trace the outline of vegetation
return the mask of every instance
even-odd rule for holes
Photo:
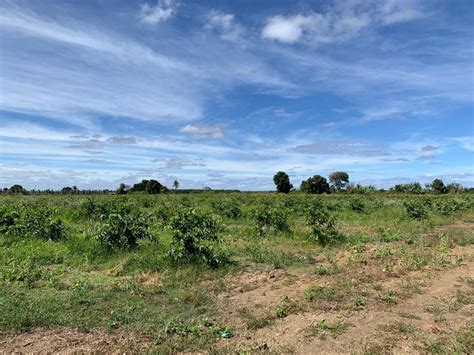
[[[273,178],[273,180],[276,186],[277,190],[277,192],[288,193],[289,193],[293,186],[290,182],[288,174],[282,171],[278,171]]]
[[[341,171],[337,171],[332,173],[329,175],[329,180],[331,184],[331,187],[336,190],[339,191],[343,190],[349,183],[349,175],[345,172]]]
[[[0,333],[16,334],[37,329],[75,329],[114,336],[132,335],[140,346],[124,345],[123,351],[148,350],[152,352],[235,351],[228,344],[245,339],[259,329],[271,333],[291,317],[306,312],[344,316],[399,306],[421,289],[408,275],[415,272],[424,283],[430,280],[419,275],[434,275],[470,262],[468,251],[473,248],[474,197],[464,191],[450,194],[388,191],[384,193],[367,190],[354,196],[348,183],[331,194],[310,194],[294,191],[288,194],[227,192],[165,193],[153,194],[155,184],[145,180],[129,191],[124,185],[123,194],[82,196],[80,191],[54,195],[5,194],[0,200]],[[306,325],[300,335],[305,338],[318,337],[330,340],[357,326],[343,319],[328,317]],[[461,329],[448,338],[449,332],[441,333],[437,343],[430,337],[422,351],[439,348],[446,352],[456,349],[468,349],[472,341],[470,330]],[[455,278],[466,281],[449,302],[440,301],[441,307],[459,317],[472,302],[469,279]],[[307,180],[304,191],[329,193],[331,189],[325,178],[316,176]],[[389,326],[380,328],[380,332],[403,332],[410,328],[406,320],[392,319]],[[256,302],[252,297],[261,293],[266,296]]]
[[[328,183],[326,179],[326,178],[323,177],[319,175],[313,175],[315,176],[309,178],[306,180],[302,181],[300,188],[301,191],[308,193],[315,194],[330,193],[331,191]]]

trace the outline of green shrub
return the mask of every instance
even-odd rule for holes
[[[226,199],[213,200],[212,203],[213,208],[222,216],[227,218],[234,219],[240,218],[242,216],[242,212],[241,207],[239,203],[233,199],[228,198]]]
[[[112,213],[103,217],[97,238],[101,245],[102,245],[109,249],[115,248],[124,249],[132,249],[137,247],[139,239],[153,239],[153,235],[149,233],[148,228],[149,226],[145,217],[129,213]]]
[[[106,200],[108,201],[99,201],[93,198],[87,197],[87,199],[81,203],[76,213],[76,217],[87,219],[99,219],[110,214],[115,213],[130,213],[134,204],[126,200],[116,201]]]
[[[38,280],[43,276],[43,272],[39,265],[29,258],[26,258],[21,260],[14,259],[6,260],[0,271],[0,279],[8,281],[21,281],[30,284]]]
[[[269,228],[273,228],[278,231],[289,231],[290,229],[288,219],[288,212],[281,206],[272,206],[267,203],[260,203],[252,212],[252,216],[256,223],[255,227],[258,235],[265,235]]]
[[[170,220],[169,226],[173,232],[173,238],[169,254],[172,260],[176,261],[184,259],[197,259],[206,263],[212,267],[217,267],[225,262],[226,258],[220,251],[216,249],[216,245],[219,241],[220,222],[217,218],[210,214],[198,211],[192,208],[183,208],[176,213]]]
[[[336,221],[334,217],[327,211],[325,207],[319,204],[317,204],[307,210],[306,215],[306,219],[307,223],[311,229],[310,239],[315,240],[323,245],[336,241],[343,239],[343,235],[337,232],[336,227]]]
[[[349,205],[350,209],[356,212],[361,213],[365,212],[365,209],[366,207],[364,203],[361,199],[355,198],[349,200]]]
[[[39,238],[45,240],[50,240],[57,241],[65,238],[64,225],[62,221],[53,217],[55,211],[47,207],[22,205],[18,205],[10,208],[2,208],[0,215],[0,231],[12,237],[23,238]]]
[[[403,202],[407,217],[411,219],[415,219],[419,220],[427,218],[428,214],[427,206],[428,204],[423,201],[417,200],[407,200]]]

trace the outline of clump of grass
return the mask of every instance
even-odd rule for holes
[[[297,311],[298,307],[297,304],[292,301],[287,295],[283,296],[280,302],[280,306],[275,310],[275,314],[277,318],[284,318],[288,316],[290,314],[296,311]]]
[[[251,330],[255,330],[260,329],[266,327],[270,325],[274,322],[275,318],[275,316],[268,314],[266,314],[258,316],[253,315],[247,308],[242,308],[240,309],[239,310],[239,314],[245,319],[246,323],[247,329]]]
[[[387,303],[391,304],[396,303],[396,293],[392,291],[388,291],[384,292],[379,295],[379,299],[384,302]]]
[[[320,334],[323,340],[328,332],[331,336],[331,337],[335,339],[339,336],[346,332],[349,327],[349,324],[343,322],[331,323],[324,319],[312,324],[308,327],[303,330],[305,336],[310,337]]]

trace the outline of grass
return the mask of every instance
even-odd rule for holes
[[[239,312],[249,330],[266,328],[299,311],[321,307],[327,310],[362,311],[374,301],[393,305],[400,299],[398,292],[374,288],[378,281],[414,270],[451,267],[463,261],[451,257],[449,251],[456,246],[469,246],[474,243],[472,232],[465,230],[432,231],[452,224],[474,221],[472,196],[426,197],[443,201],[468,201],[461,210],[445,215],[432,208],[424,220],[408,219],[402,202],[413,197],[377,194],[356,198],[348,195],[316,196],[300,194],[239,193],[219,194],[208,193],[195,195],[64,196],[0,196],[0,332],[23,332],[39,327],[67,327],[85,331],[98,330],[105,332],[135,334],[149,340],[151,350],[159,352],[212,350],[215,343],[239,335],[235,325],[223,322],[218,296],[230,292],[233,277],[244,270],[289,269],[296,274],[308,272],[316,279],[301,293],[283,297],[269,308],[257,312],[248,308]],[[175,210],[188,206],[220,216],[222,227],[219,234],[220,242],[205,244],[213,251],[219,248],[229,259],[217,268],[210,267],[203,261],[190,258],[177,261],[170,260],[169,253],[172,233],[167,223]],[[119,208],[124,208],[145,217],[152,238],[139,240],[136,249],[104,249],[97,237],[103,223],[101,216]],[[64,225],[64,237],[54,241],[38,236],[9,232],[5,215],[24,209],[50,210],[54,221],[60,219]],[[335,220],[337,232],[346,236],[336,243],[320,244],[308,237],[311,231],[304,214],[305,209],[317,200],[321,201]],[[289,228],[280,231],[273,226],[260,236],[255,231],[254,206],[269,203],[279,218],[286,218]],[[314,332],[338,336],[348,325],[324,322],[315,326]],[[458,293],[452,307],[462,307],[472,301],[468,294]],[[466,284],[472,287],[472,279],[467,279]]]
[[[335,339],[346,332],[350,325],[346,323],[340,322],[335,323],[331,323],[323,319],[318,322],[312,324],[308,327],[303,330],[305,337],[313,337],[319,334],[322,339],[325,339],[326,334],[330,334],[333,339]]]

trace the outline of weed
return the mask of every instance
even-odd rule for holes
[[[323,320],[312,324],[304,330],[305,336],[309,337],[314,336],[318,334],[322,334],[323,339],[324,337],[324,333],[329,332],[332,338],[336,339],[338,336],[343,334],[348,328],[349,324],[341,322],[337,323],[330,323],[323,319]]]

